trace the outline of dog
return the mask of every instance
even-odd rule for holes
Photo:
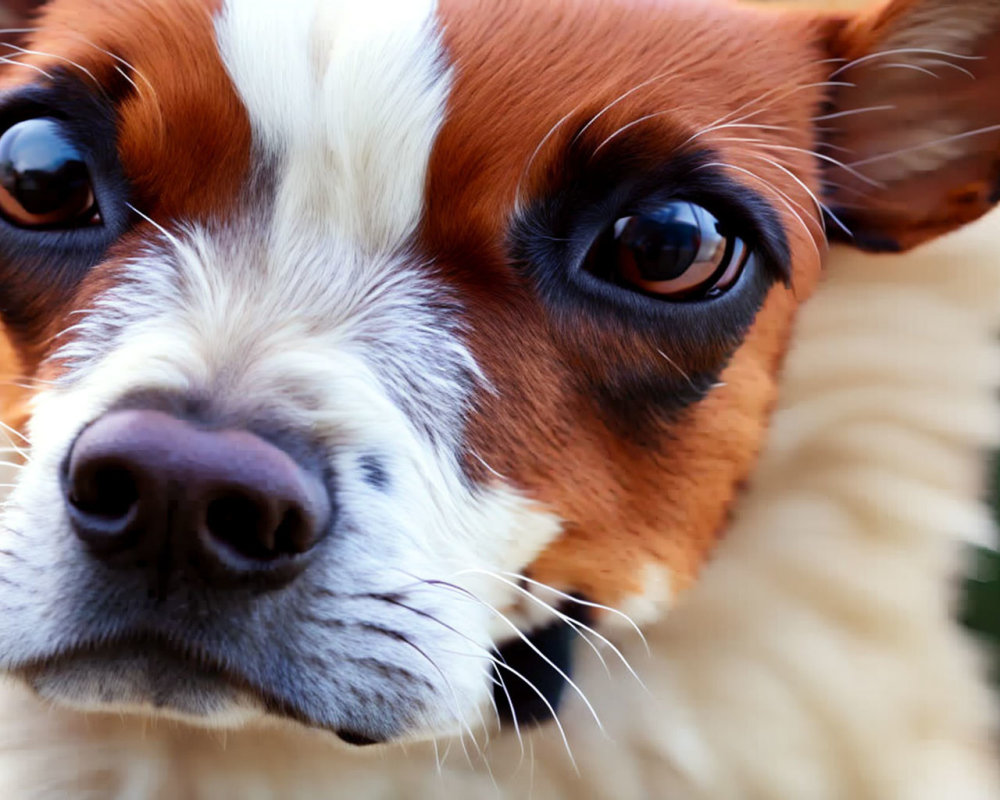
[[[996,798],[996,715],[978,652],[952,620],[962,541],[992,534],[980,497],[983,451],[997,441],[995,331],[1000,272],[983,215],[1000,199],[1000,0],[897,0],[857,13],[749,6],[702,0],[291,0],[51,0],[5,49],[0,106],[0,301],[8,344],[5,417],[11,478],[0,526],[0,784],[9,798],[605,797],[610,798]],[[823,265],[830,240],[867,252]],[[925,244],[968,224],[971,237]]]

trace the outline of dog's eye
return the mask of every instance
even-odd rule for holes
[[[93,224],[100,221],[89,171],[78,149],[71,144],[59,121],[51,118],[35,118],[16,123],[0,136],[0,213],[12,224],[25,228],[67,228]]]
[[[588,254],[584,268],[598,277],[624,287],[669,300],[700,299],[722,293],[736,282],[748,260],[749,250],[739,237],[727,233],[720,221],[704,208],[688,201],[670,201],[632,216],[620,218],[598,240]]]

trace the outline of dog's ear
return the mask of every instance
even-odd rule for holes
[[[878,10],[835,20],[830,37],[832,73],[831,104],[817,119],[824,163],[826,203],[853,232],[856,245],[869,250],[904,250],[978,218],[1000,199],[1000,0],[892,0]]]

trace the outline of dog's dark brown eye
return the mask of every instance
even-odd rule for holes
[[[601,237],[588,254],[585,268],[596,276],[627,288],[634,288],[646,294],[673,300],[700,299],[718,294],[733,286],[748,260],[749,250],[741,239],[726,232],[722,224],[706,209],[688,201],[672,201],[635,215],[621,218]]]
[[[100,219],[88,169],[78,149],[71,143],[59,121],[51,118],[35,118],[16,123],[0,136],[0,213],[12,224],[25,228],[68,228],[97,223]]]

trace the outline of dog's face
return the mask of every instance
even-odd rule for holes
[[[848,228],[869,249],[902,249],[982,214],[997,198],[1000,101],[1000,14],[996,2],[895,2],[886,12],[842,19],[684,0],[480,0],[256,3],[251,0],[55,0],[22,46],[9,48],[0,105],[0,300],[30,396],[26,415],[7,414],[29,443],[3,516],[0,538],[0,664],[49,698],[87,708],[159,710],[222,725],[264,711],[330,729],[355,742],[451,732],[471,723],[489,694],[492,647],[537,622],[545,586],[649,620],[695,579],[761,446],[796,308],[818,281],[827,226]]]

